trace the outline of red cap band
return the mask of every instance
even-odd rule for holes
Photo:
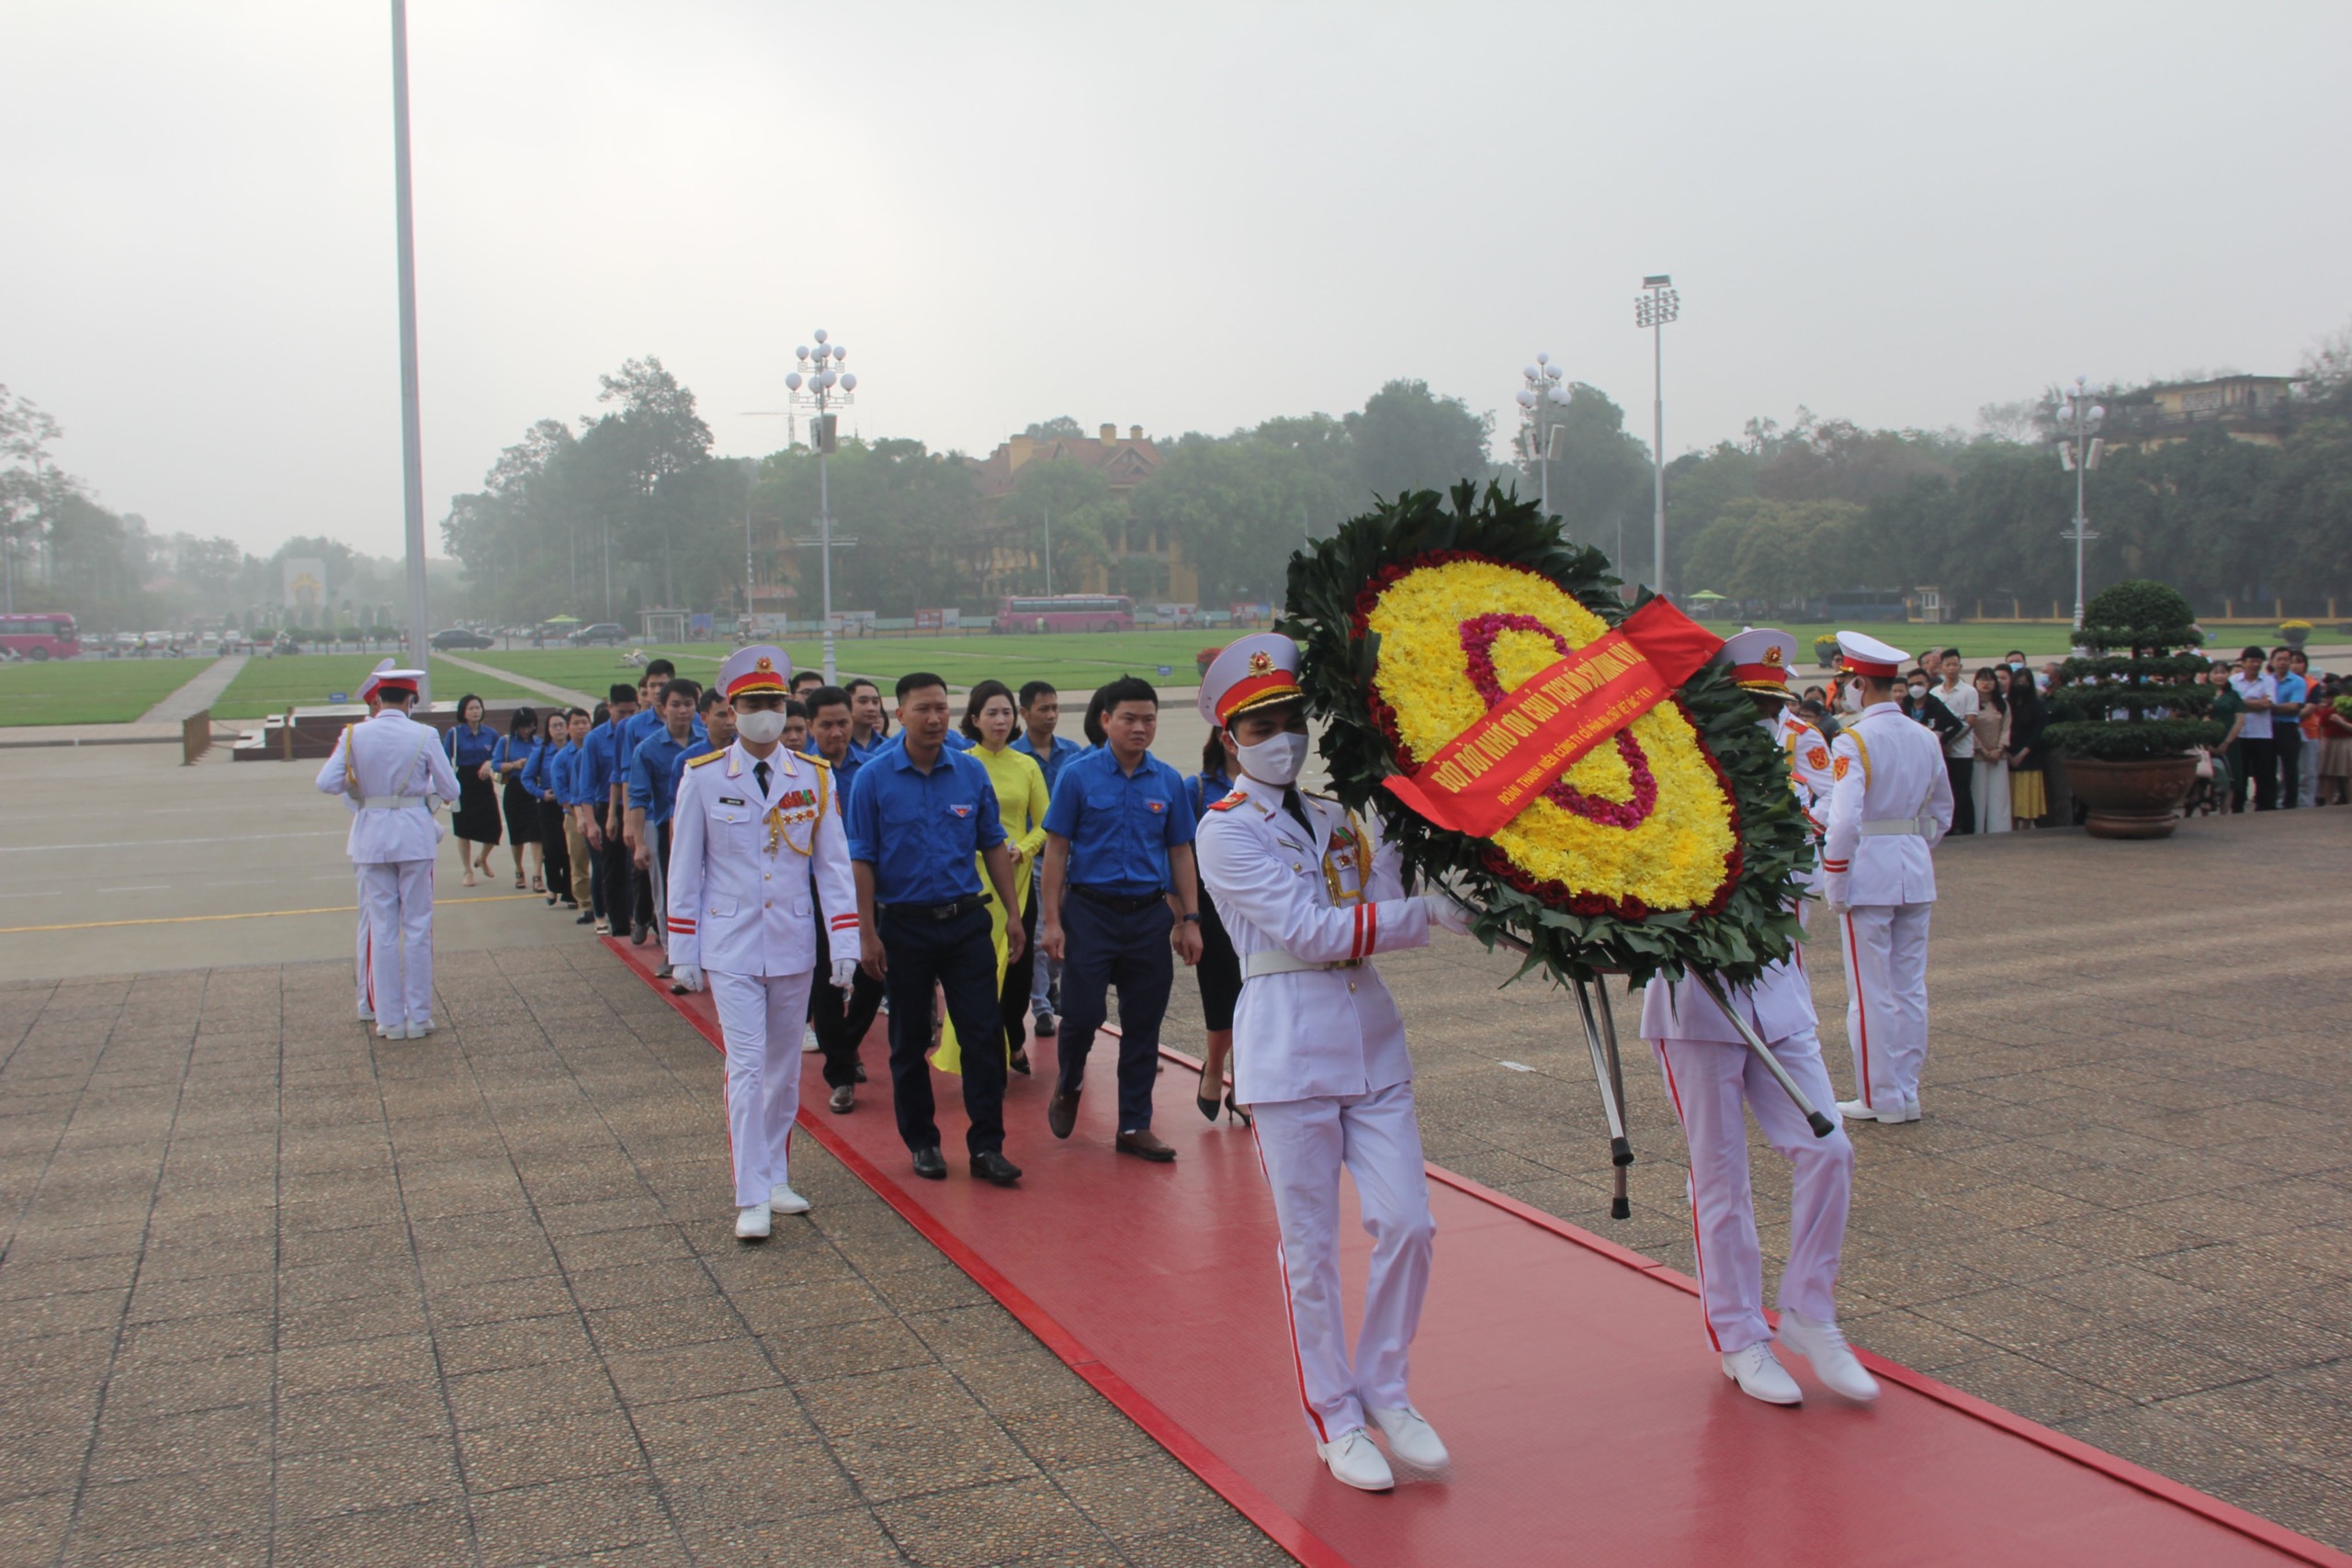
[[[1901,672],[1895,663],[1861,660],[1849,653],[1842,657],[1843,667],[1849,671],[1872,678],[1893,680]]]
[[[1248,676],[1233,683],[1218,700],[1216,709],[1221,725],[1244,709],[1270,702],[1287,700],[1303,695],[1294,673],[1277,670],[1264,674]]]

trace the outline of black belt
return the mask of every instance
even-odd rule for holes
[[[944,904],[931,906],[919,906],[902,903],[877,905],[877,912],[913,919],[923,919],[937,922],[948,920],[967,913],[988,907],[992,901],[989,894],[981,893],[962,897]]]
[[[1119,895],[1091,886],[1072,884],[1069,890],[1089,901],[1120,913],[1137,912],[1163,902],[1166,897],[1164,888],[1141,895]]]

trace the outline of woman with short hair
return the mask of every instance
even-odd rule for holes
[[[532,708],[523,705],[511,716],[508,732],[498,739],[490,761],[492,776],[499,784],[507,840],[514,856],[514,886],[518,892],[526,889],[526,851],[539,854],[537,800],[523,780],[538,750],[537,717]]]
[[[490,763],[500,739],[484,722],[485,705],[480,695],[469,693],[458,699],[458,720],[443,736],[443,745],[460,785],[460,796],[453,815],[451,833],[460,845],[464,886],[476,886],[476,871],[490,876],[489,856],[500,841],[500,808]]]

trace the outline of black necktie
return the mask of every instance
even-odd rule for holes
[[[764,761],[755,761],[754,773],[763,805],[769,790],[770,763]]]
[[[1285,788],[1283,801],[1285,810],[1306,831],[1311,844],[1315,834],[1312,823],[1304,807],[1302,800],[1295,788]]]

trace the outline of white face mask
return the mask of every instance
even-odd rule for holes
[[[1927,688],[1921,685],[1913,685],[1908,688],[1910,696],[1916,702],[1923,699],[1926,694]]]
[[[1858,713],[1862,710],[1863,703],[1861,689],[1858,682],[1849,683],[1841,689],[1839,695],[1839,706],[1843,711]]]
[[[739,714],[737,721],[738,733],[741,737],[755,745],[769,745],[780,739],[786,727],[786,715],[780,710],[763,709],[747,709]]]
[[[1308,736],[1284,731],[1261,742],[1237,747],[1241,770],[1252,778],[1280,787],[1289,787],[1298,777],[1309,743]]]

